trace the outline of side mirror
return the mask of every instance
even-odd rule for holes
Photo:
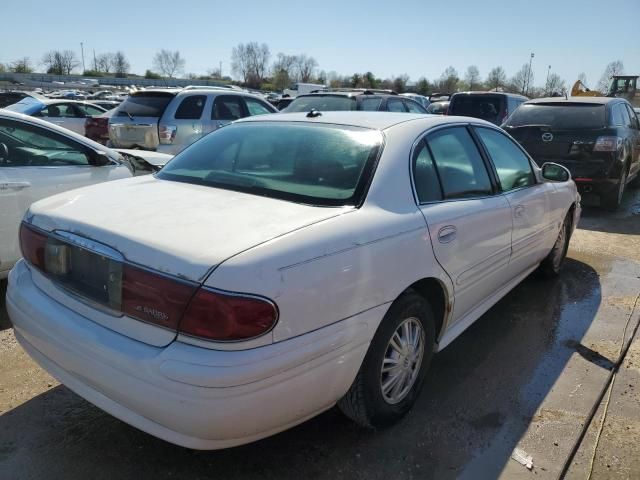
[[[561,165],[551,162],[547,162],[542,165],[542,177],[546,180],[556,182],[565,182],[571,180],[571,175],[568,169]]]
[[[92,155],[92,165],[95,166],[105,166],[110,165],[113,163],[111,159],[105,152],[101,151],[94,151]]]

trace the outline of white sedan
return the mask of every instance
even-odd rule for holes
[[[14,264],[20,257],[18,234],[21,219],[31,203],[51,195],[83,186],[129,177],[156,170],[169,160],[171,156],[153,152],[122,150],[114,151],[68,130],[34,118],[0,109],[0,279],[5,278]]]
[[[81,135],[85,135],[85,124],[87,118],[105,113],[106,109],[85,101],[53,99],[37,99],[30,97],[26,98],[5,108],[8,110],[40,118],[49,122],[68,129]]]
[[[242,444],[282,431],[338,404],[345,413],[361,425],[378,427],[399,419],[414,404],[433,353],[445,347],[536,268],[551,276],[559,272],[581,210],[576,187],[565,168],[551,163],[539,169],[520,146],[494,125],[477,119],[390,113],[315,112],[250,117],[210,134],[183,151],[156,174],[77,190],[33,204],[22,223],[21,240],[24,256],[10,274],[6,305],[19,342],[36,361],[76,393],[131,425],[173,443],[197,449],[216,449]]]

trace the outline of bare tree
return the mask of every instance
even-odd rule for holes
[[[605,93],[609,90],[609,86],[611,82],[611,78],[615,75],[619,75],[624,73],[624,66],[622,60],[616,60],[608,64],[597,86],[597,90]]]
[[[566,88],[566,83],[559,75],[555,73],[551,73],[548,78],[545,88],[545,94],[548,95],[558,94],[565,93],[567,89]]]
[[[410,78],[408,75],[404,74],[393,79],[393,90],[397,92],[398,93],[402,93],[406,92],[406,87],[408,82]]]
[[[450,66],[441,74],[438,84],[438,89],[443,93],[449,93],[457,91],[457,86],[459,81],[459,77],[458,73],[454,67]]]
[[[29,57],[24,57],[13,61],[10,65],[10,70],[15,73],[32,73],[33,71]]]
[[[300,54],[296,56],[295,66],[297,70],[300,81],[304,82],[308,82],[312,77],[314,72],[318,65],[318,62],[312,57],[308,56],[304,54]]]
[[[265,77],[268,70],[270,55],[269,47],[265,43],[259,44],[256,42],[250,42],[246,44],[241,43],[232,49],[231,64],[232,71],[243,79],[244,83],[250,86],[258,87]]]
[[[154,55],[153,64],[154,69],[160,72],[164,77],[172,78],[177,74],[183,71],[186,61],[180,54],[179,50],[173,51],[162,49]]]
[[[472,65],[467,68],[465,75],[465,81],[466,87],[470,90],[474,90],[474,88],[478,88],[480,84],[480,74],[477,66]]]
[[[287,55],[281,52],[277,54],[277,55],[272,67],[273,76],[280,72],[286,72],[289,77],[293,77],[293,68],[296,63],[297,59],[295,55]]]
[[[513,92],[522,94],[523,96],[526,92],[527,88],[533,81],[534,76],[532,71],[531,71],[528,63],[523,65],[519,71],[512,78],[510,84],[510,88]]]
[[[104,53],[99,55],[96,59],[96,70],[105,73],[110,73],[114,62],[114,53]]]
[[[60,75],[68,75],[80,64],[74,51],[68,50],[61,51],[57,50],[53,50],[46,53],[43,57],[42,62],[47,68],[47,73],[50,73]]]
[[[114,55],[113,53],[111,64],[116,77],[126,77],[127,74],[130,68],[130,65],[122,51],[117,51]]]
[[[489,89],[493,89],[497,91],[500,88],[505,86],[507,82],[506,74],[502,66],[497,66],[492,69],[489,73],[486,80],[486,84]]]

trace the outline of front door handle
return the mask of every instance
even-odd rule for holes
[[[0,190],[19,190],[30,187],[32,185],[28,182],[2,182],[4,183],[0,183]]]
[[[518,205],[514,207],[514,217],[516,218],[520,218],[523,216],[525,209],[524,205]]]
[[[438,242],[445,244],[452,242],[456,238],[457,234],[457,228],[452,225],[448,225],[441,228],[438,232]]]

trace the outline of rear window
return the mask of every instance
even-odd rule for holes
[[[220,129],[198,141],[179,154],[157,174],[158,178],[245,192],[268,197],[277,198],[315,205],[347,205],[359,203],[370,178],[382,141],[381,133],[371,129],[320,124],[295,124],[282,122],[237,123]]]
[[[127,114],[132,116],[149,117],[161,117],[168,105],[175,95],[171,93],[155,92],[143,92],[128,96],[118,108],[117,116],[128,116]]]
[[[451,101],[449,108],[449,115],[466,116],[483,119],[495,123],[501,118],[501,113],[504,109],[505,98],[501,96],[481,95],[455,95]]]
[[[313,109],[321,111],[349,111],[357,109],[356,99],[352,97],[337,95],[315,95],[311,96],[301,96],[294,99],[286,109],[286,113],[297,112],[307,112]]]
[[[520,106],[511,116],[507,121],[507,127],[540,126],[547,126],[556,129],[597,129],[605,127],[605,105],[582,103],[563,103],[561,104],[525,104]]]

